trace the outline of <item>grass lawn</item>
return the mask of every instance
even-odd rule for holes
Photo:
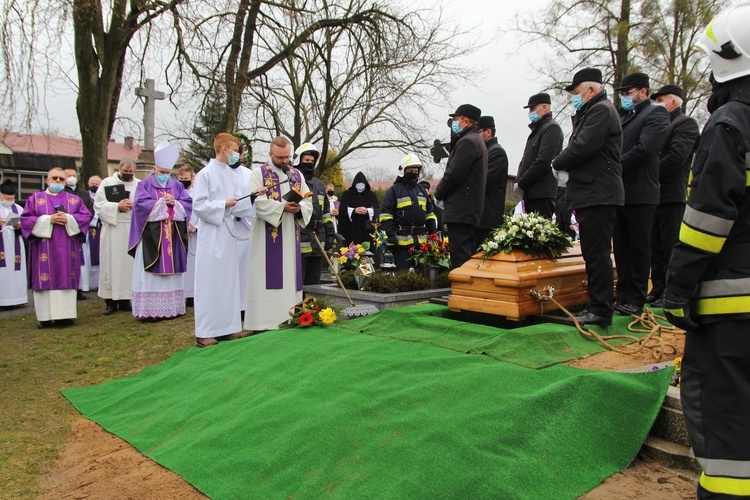
[[[136,321],[129,313],[119,312],[110,316],[103,316],[104,302],[94,302],[79,306],[76,324],[70,327],[39,330],[33,314],[0,320],[0,498],[36,498],[39,493],[39,477],[52,467],[70,434],[72,422],[80,415],[59,392],[63,388],[95,384],[135,373],[146,367],[162,362],[175,352],[194,345],[194,327],[192,309],[182,318],[152,323]]]

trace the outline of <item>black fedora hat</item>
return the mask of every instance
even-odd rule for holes
[[[459,116],[463,116],[472,120],[478,122],[481,116],[481,110],[475,106],[468,104],[462,104],[457,108],[455,112],[448,115],[452,117]]]
[[[539,104],[551,104],[551,99],[549,94],[545,93],[540,93],[533,95],[528,99],[528,104],[522,108],[531,108]]]
[[[678,85],[669,84],[662,87],[656,92],[649,97],[653,100],[660,96],[665,95],[674,95],[682,99],[683,97],[683,91]]]
[[[635,72],[624,76],[619,86],[614,89],[617,91],[630,88],[649,88],[650,84],[648,75],[644,73],[640,72]]]
[[[481,116],[479,120],[478,121],[478,128],[481,129],[494,129],[495,127],[494,117],[490,116]]]
[[[600,70],[596,68],[585,68],[574,74],[573,80],[571,84],[565,88],[566,91],[571,92],[581,83],[586,82],[593,82],[601,84],[603,80],[602,79],[602,74]]]

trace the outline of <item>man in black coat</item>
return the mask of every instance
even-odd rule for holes
[[[507,185],[508,165],[508,158],[506,152],[497,141],[495,124],[493,116],[481,116],[478,125],[478,134],[483,139],[487,149],[488,159],[488,166],[485,190],[485,200],[483,213],[479,223],[474,229],[474,248],[477,249],[487,237],[491,231],[502,223],[503,217]]]
[[[548,93],[540,93],[529,97],[528,105],[523,107],[529,109],[529,116],[531,133],[527,140],[522,159],[519,165],[517,180],[513,190],[521,193],[526,213],[538,212],[542,216],[551,219],[553,215],[557,193],[557,181],[550,166],[552,161],[562,151],[563,135],[562,129],[553,118],[551,114],[551,99]]]
[[[694,153],[699,137],[699,128],[696,121],[682,112],[683,94],[682,89],[675,85],[666,85],[650,96],[655,103],[664,106],[669,113],[671,122],[660,154],[659,165],[660,196],[659,203],[656,209],[651,236],[651,272],[652,290],[645,300],[656,307],[663,307],[662,295],[665,288],[665,275],[673,247],[678,242],[680,226],[685,208],[688,177]]]
[[[576,211],[576,218],[579,224],[581,250],[586,266],[590,301],[577,318],[580,322],[607,326],[611,324],[614,273],[610,253],[616,210],[625,201],[621,173],[620,159],[622,144],[622,130],[616,108],[608,99],[602,83],[601,70],[586,67],[575,74],[572,84],[565,89],[573,94],[572,103],[577,112],[573,119],[573,130],[568,145],[554,160],[552,166],[563,180],[567,177],[566,194],[569,208]]]
[[[451,128],[457,139],[450,153],[444,175],[436,189],[435,198],[444,202],[443,222],[447,225],[450,241],[451,268],[457,268],[470,259],[474,249],[474,228],[480,221],[484,210],[485,192],[488,164],[488,156],[486,147],[476,128],[481,115],[481,109],[469,104],[461,104],[454,113],[449,115],[453,118]]]
[[[624,76],[618,89],[621,93],[621,107],[619,111],[623,133],[623,143],[621,160],[623,185],[625,192],[624,206],[617,209],[613,239],[613,247],[618,278],[616,289],[616,299],[613,305],[614,309],[623,314],[641,314],[647,296],[651,254],[650,241],[654,215],[660,194],[659,171],[659,155],[669,127],[669,115],[664,107],[651,105],[649,97],[649,78],[645,73],[636,72]]]

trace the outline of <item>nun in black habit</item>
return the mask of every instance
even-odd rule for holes
[[[339,215],[339,231],[347,245],[352,242],[358,244],[372,239],[370,235],[373,231],[371,223],[375,216],[375,212],[379,207],[376,195],[372,190],[363,172],[357,172],[350,188],[343,193],[340,200]]]

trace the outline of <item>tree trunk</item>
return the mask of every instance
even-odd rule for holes
[[[630,22],[631,0],[621,0],[621,5],[620,14],[617,27],[616,40],[617,44],[616,48],[614,74],[614,80],[615,86],[619,85],[623,77],[628,73],[629,67],[629,44]],[[617,94],[617,103],[619,106],[619,92]]]

